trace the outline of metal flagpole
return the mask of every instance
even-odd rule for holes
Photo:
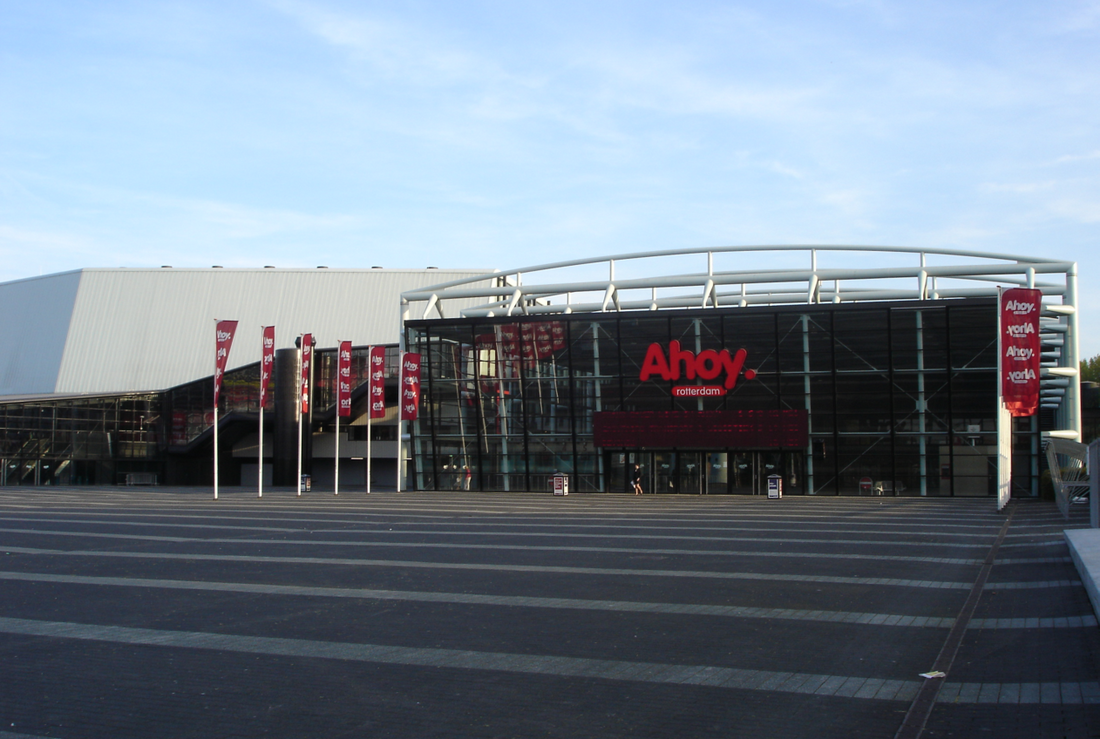
[[[397,418],[398,424],[396,466],[396,485],[395,490],[398,494],[401,490],[401,472],[403,433],[402,409],[403,399],[403,357],[404,353],[399,347],[398,354],[399,365],[398,386]]]
[[[216,402],[214,407],[213,424],[214,461],[213,479],[214,489],[213,496],[214,500],[218,500],[218,488],[219,484],[218,467],[219,456],[218,455],[218,410]]]
[[[1003,311],[1003,287],[997,286],[998,299],[997,304],[997,415],[996,420],[998,455],[997,474],[997,511],[1002,510],[1009,502],[1011,497],[1012,449],[1012,417],[1007,409],[1004,394],[1004,384]]]
[[[259,419],[258,466],[258,498],[262,498],[263,466],[263,436],[264,426],[263,422],[264,404],[264,394],[263,389],[265,366],[264,360],[266,355],[265,334],[265,327],[261,325],[261,339],[260,388]]]
[[[366,472],[366,494],[371,494],[371,434],[372,430],[371,425],[374,399],[372,390],[374,381],[373,380],[373,346],[368,346],[367,355],[368,359],[367,363],[368,367],[368,400],[367,425]]]
[[[302,403],[301,397],[302,393],[302,359],[304,348],[304,336],[299,338],[299,350],[298,355],[299,361],[297,375],[297,379],[299,391],[296,404],[296,412],[298,416],[298,428],[297,467],[297,473],[296,482],[297,494],[300,498],[302,491]]]
[[[219,378],[218,375],[219,364],[219,360],[216,350],[214,380],[215,384],[213,418],[213,433],[214,455],[213,484],[214,487],[213,494],[214,501],[218,499],[218,488],[219,484],[218,467],[219,458],[218,451],[218,387]],[[217,330],[218,322],[215,318],[216,334],[216,348],[217,346]]]
[[[338,495],[339,479],[339,464],[340,418],[340,404],[339,400],[340,394],[338,389],[337,394],[336,413],[335,436],[334,475],[334,495]],[[337,371],[337,385],[339,385],[339,374]],[[339,355],[339,342],[337,355]]]
[[[263,465],[263,413],[264,411],[262,403],[259,410],[259,439],[258,462],[258,497],[262,499]]]

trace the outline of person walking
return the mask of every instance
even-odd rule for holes
[[[632,480],[632,485],[636,495],[643,495],[642,484],[642,478],[640,466],[635,463]]]

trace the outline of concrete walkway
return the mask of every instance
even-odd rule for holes
[[[3,489],[0,497],[0,737],[192,736],[599,737],[891,737],[1085,737],[1100,734],[1100,630],[1066,544],[1065,521],[1051,503],[1013,503],[1011,518],[985,500],[787,498],[445,493],[329,494],[224,490],[218,502],[190,489]]]

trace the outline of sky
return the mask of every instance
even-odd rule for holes
[[[404,267],[507,268],[611,253],[746,244],[856,244],[967,249],[1077,261],[1081,277],[1082,356],[1100,354],[1100,299],[1093,288],[1100,266],[1100,0],[897,2],[886,0],[808,0],[804,2],[424,2],[254,1],[212,2],[0,0],[0,282],[84,267]]]

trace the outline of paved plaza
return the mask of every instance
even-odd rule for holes
[[[1067,524],[1052,503],[1021,502],[998,514],[991,500],[782,498],[461,493],[306,493],[224,489],[216,502],[208,490],[148,488],[0,488],[0,739],[48,737],[742,737],[1100,737],[1100,632],[1061,531],[1086,524],[1083,509]]]

